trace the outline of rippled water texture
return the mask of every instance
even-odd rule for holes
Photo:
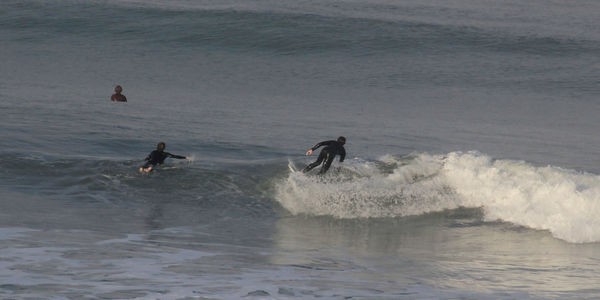
[[[599,293],[600,138],[598,132],[600,66],[600,6],[595,1],[270,1],[139,0],[77,1],[0,1],[0,298],[7,299],[526,299],[595,299]],[[303,155],[315,143],[346,135],[347,160],[335,162],[326,176],[294,172],[317,158]],[[149,175],[137,171],[160,140],[171,154],[190,156],[190,160],[169,159]],[[121,84],[128,103],[114,103],[109,100],[115,86]]]

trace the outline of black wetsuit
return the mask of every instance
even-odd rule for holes
[[[302,172],[308,172],[322,163],[324,164],[318,174],[324,174],[328,170],[336,155],[340,155],[340,162],[344,161],[346,154],[345,148],[342,146],[345,145],[337,141],[332,140],[330,141],[324,141],[317,144],[310,149],[313,151],[322,146],[326,146],[320,153],[318,159],[313,163],[308,165]]]
[[[143,168],[147,168],[151,166],[155,166],[158,164],[162,164],[166,158],[185,159],[186,157],[184,156],[174,155],[167,152],[157,150],[153,150],[145,159],[145,161],[147,161],[143,167]]]

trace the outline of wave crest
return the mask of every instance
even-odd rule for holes
[[[535,229],[548,230],[556,237],[571,242],[600,242],[600,222],[597,217],[600,213],[600,176],[551,166],[540,167],[521,161],[495,159],[477,152],[453,152],[446,155],[413,154],[405,157],[384,156],[378,161],[352,160],[324,177],[306,176],[301,173],[292,173],[277,185],[276,198],[279,203],[293,214],[326,215],[342,218],[392,217],[417,215],[462,207],[479,207],[483,209],[486,222],[500,220]]]

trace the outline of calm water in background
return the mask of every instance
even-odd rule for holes
[[[352,298],[365,299],[595,299],[600,293],[600,140],[597,117],[600,110],[600,5],[593,1],[218,1],[8,1],[0,2],[0,258],[0,297],[10,299],[40,298],[49,299],[236,299],[242,297],[262,299]],[[313,143],[346,135],[348,158],[322,179],[288,171],[288,164],[299,168],[316,158],[302,155]],[[193,156],[191,161],[171,160],[149,177],[138,174],[137,169],[158,141],[165,141],[170,153]],[[122,84],[129,103],[110,103],[109,98],[115,85]]]

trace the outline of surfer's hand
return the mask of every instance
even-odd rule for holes
[[[306,154],[308,156],[312,154],[313,150],[311,149],[307,151]]]
[[[191,160],[191,157],[190,156],[186,156],[185,159],[187,160]]]

